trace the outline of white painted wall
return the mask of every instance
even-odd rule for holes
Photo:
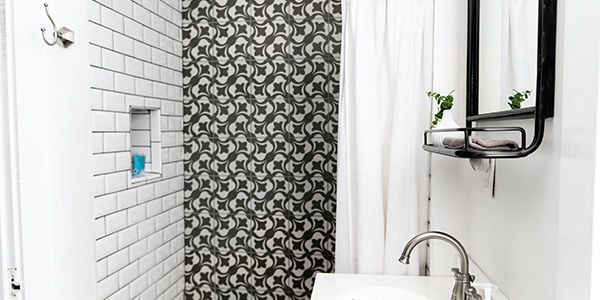
[[[75,44],[68,49],[47,46],[41,38],[40,27],[50,28],[51,24],[44,13],[44,0],[20,1],[8,0],[9,26],[14,37],[14,61],[16,72],[14,79],[18,116],[18,134],[20,187],[22,211],[24,274],[23,285],[25,298],[30,300],[41,299],[95,299],[94,243],[91,192],[91,117],[89,81],[87,1],[53,0],[50,4],[50,11],[58,26],[66,26],[75,31]]]
[[[432,158],[431,196],[430,221],[432,230],[443,230],[455,235],[465,243],[471,257],[510,299],[590,299],[590,280],[592,217],[594,190],[598,96],[600,35],[600,4],[593,0],[572,1],[559,0],[556,103],[555,117],[547,121],[546,135],[542,147],[531,156],[523,159],[497,161],[496,196],[491,198],[481,184],[481,176],[471,170],[468,161],[436,156]],[[466,35],[466,2],[458,0],[436,2],[434,80],[434,90],[441,91],[457,88],[459,99],[464,99],[464,52],[454,51],[464,46]],[[431,275],[448,275],[450,267],[455,264],[455,256],[451,248],[433,242],[430,255]],[[457,106],[452,112],[456,120],[464,119],[464,107]],[[531,120],[511,123],[531,129]],[[493,123],[494,127],[510,123]],[[458,25],[456,20],[465,20]]]

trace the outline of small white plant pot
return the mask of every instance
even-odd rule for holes
[[[443,147],[443,140],[448,137],[464,138],[464,132],[460,131],[453,132],[447,132],[431,133],[431,141],[434,146],[439,147]],[[459,128],[459,125],[455,121],[450,111],[445,111],[442,118],[438,123],[434,129],[446,129]]]

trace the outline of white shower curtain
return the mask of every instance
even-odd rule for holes
[[[431,104],[426,94],[431,85],[431,64],[433,0],[343,0],[343,43],[338,162],[338,197],[336,237],[336,273],[396,274],[419,275],[419,263],[417,251],[413,253],[411,266],[404,266],[397,261],[406,242],[420,230],[418,217],[419,203],[427,203],[428,179],[428,155],[421,148],[424,129],[428,129]]]

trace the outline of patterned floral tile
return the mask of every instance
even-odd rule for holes
[[[210,251],[214,248],[214,234],[213,230],[215,221],[209,214],[193,214],[185,217],[185,246],[187,251],[203,250]]]
[[[329,46],[329,38],[332,33],[332,25],[323,19],[305,19],[301,20],[294,20],[290,21],[291,33],[291,54],[295,57],[324,57],[328,55],[330,51]]]
[[[212,19],[213,13],[213,0],[182,0],[182,16],[185,23],[191,23],[195,22],[208,21]]]
[[[285,214],[288,210],[288,195],[290,187],[285,177],[253,177],[253,189],[252,196],[253,206],[255,214]]]
[[[282,60],[258,60],[253,63],[252,84],[254,98],[266,98],[287,97],[289,89],[288,84],[288,65],[286,61]]]
[[[263,20],[259,20],[254,23],[252,46],[252,51],[251,53],[254,59],[274,59],[278,58],[281,59],[287,58],[289,54],[289,34],[290,32],[288,24],[283,20],[277,20],[271,21]]]
[[[290,93],[296,97],[327,97],[328,93],[328,81],[329,75],[328,64],[325,60],[319,59],[312,59],[306,58],[304,59],[296,59],[290,63]]]
[[[211,64],[209,61],[203,60],[198,62],[184,62],[183,69],[183,93],[184,99],[190,100],[207,99],[213,99],[214,97],[213,89],[214,77],[217,73],[216,67],[221,67],[217,64]],[[220,68],[220,74],[227,72]]]
[[[251,74],[250,65],[247,61],[240,59],[233,61],[220,61],[212,62],[211,64],[214,68],[213,94],[220,99],[235,99],[240,97],[249,98],[250,96],[250,78]]]
[[[250,0],[214,0],[214,18],[220,21],[232,21],[245,20],[249,19],[250,9],[251,5]]]
[[[241,58],[249,58],[250,48],[250,38],[252,35],[252,26],[245,22],[226,22],[222,23],[217,23],[213,24],[215,28],[214,39],[214,55],[217,60],[229,60]]]
[[[314,212],[322,214],[331,210],[330,203],[334,193],[331,180],[318,177],[312,177],[310,178],[289,178],[289,192],[288,196],[289,200],[290,210],[293,214],[302,216],[304,215],[308,215]]]
[[[257,20],[275,20],[279,19],[281,20],[287,18],[287,12],[289,4],[289,0],[252,0],[252,17]]]
[[[195,138],[184,141],[184,175],[187,177],[212,174],[214,169],[213,160],[213,153],[215,149],[214,143],[209,138]]]
[[[250,213],[252,209],[251,196],[253,188],[253,184],[250,178],[242,176],[235,177],[224,176],[214,177],[215,186],[213,203],[215,211],[222,215],[216,217],[224,216],[226,217],[232,214]]]
[[[207,23],[193,23],[191,24],[184,24],[182,29],[183,47],[183,51],[182,55],[184,60],[198,61],[204,59],[208,60],[214,57],[213,45],[214,41],[214,27]]]
[[[185,179],[184,186],[184,195],[185,199],[184,203],[185,213],[186,217],[192,214],[204,213],[207,214],[211,212],[214,205],[213,203],[215,184],[211,178],[207,175],[203,176],[193,176]]]
[[[267,137],[277,137],[282,138],[288,135],[288,118],[290,114],[290,108],[287,101],[281,97],[277,97],[273,98],[267,98],[255,99],[253,102],[253,118],[252,122],[253,126],[253,134],[256,136]]]
[[[183,102],[184,112],[184,136],[188,139],[195,137],[195,138],[202,137],[208,137],[212,136],[214,131],[213,124],[213,116],[215,113],[215,106],[213,102],[207,99],[203,99],[199,100],[188,100]]]
[[[290,7],[290,16],[293,18],[306,18],[327,17],[327,12],[330,0],[291,0]]]
[[[289,167],[292,174],[296,177],[321,176],[327,172],[326,170],[328,163],[327,159],[329,152],[329,144],[324,139],[305,137],[303,138],[293,138],[291,142],[290,157],[290,165]]]
[[[331,102],[325,101],[322,97],[313,98],[295,99],[290,101],[290,133],[296,136],[326,137],[330,131],[329,121],[329,117],[332,112]]]
[[[253,222],[253,231],[254,251],[261,253],[273,253],[277,252],[282,253],[288,249],[288,234],[290,227],[290,221],[283,215],[255,215]]]
[[[215,110],[214,115],[215,133],[221,137],[234,137],[251,136],[251,124],[252,104],[250,101],[242,99],[231,100],[227,99],[228,100],[221,100],[215,101]]]
[[[186,281],[185,300],[223,299],[232,300],[309,300],[315,276],[320,272],[332,272],[334,267],[335,187],[340,62],[341,48],[341,0],[183,0],[183,14],[184,136]]]

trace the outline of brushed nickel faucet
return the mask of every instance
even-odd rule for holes
[[[478,294],[476,289],[470,285],[475,280],[474,276],[469,274],[469,261],[467,253],[464,247],[457,239],[446,233],[435,231],[428,231],[420,234],[412,238],[406,245],[400,257],[399,261],[404,264],[410,264],[410,254],[415,247],[421,242],[432,239],[445,241],[453,246],[459,255],[460,265],[460,269],[454,267],[452,270],[454,274],[455,282],[452,294],[451,300],[482,300],[482,296]]]

